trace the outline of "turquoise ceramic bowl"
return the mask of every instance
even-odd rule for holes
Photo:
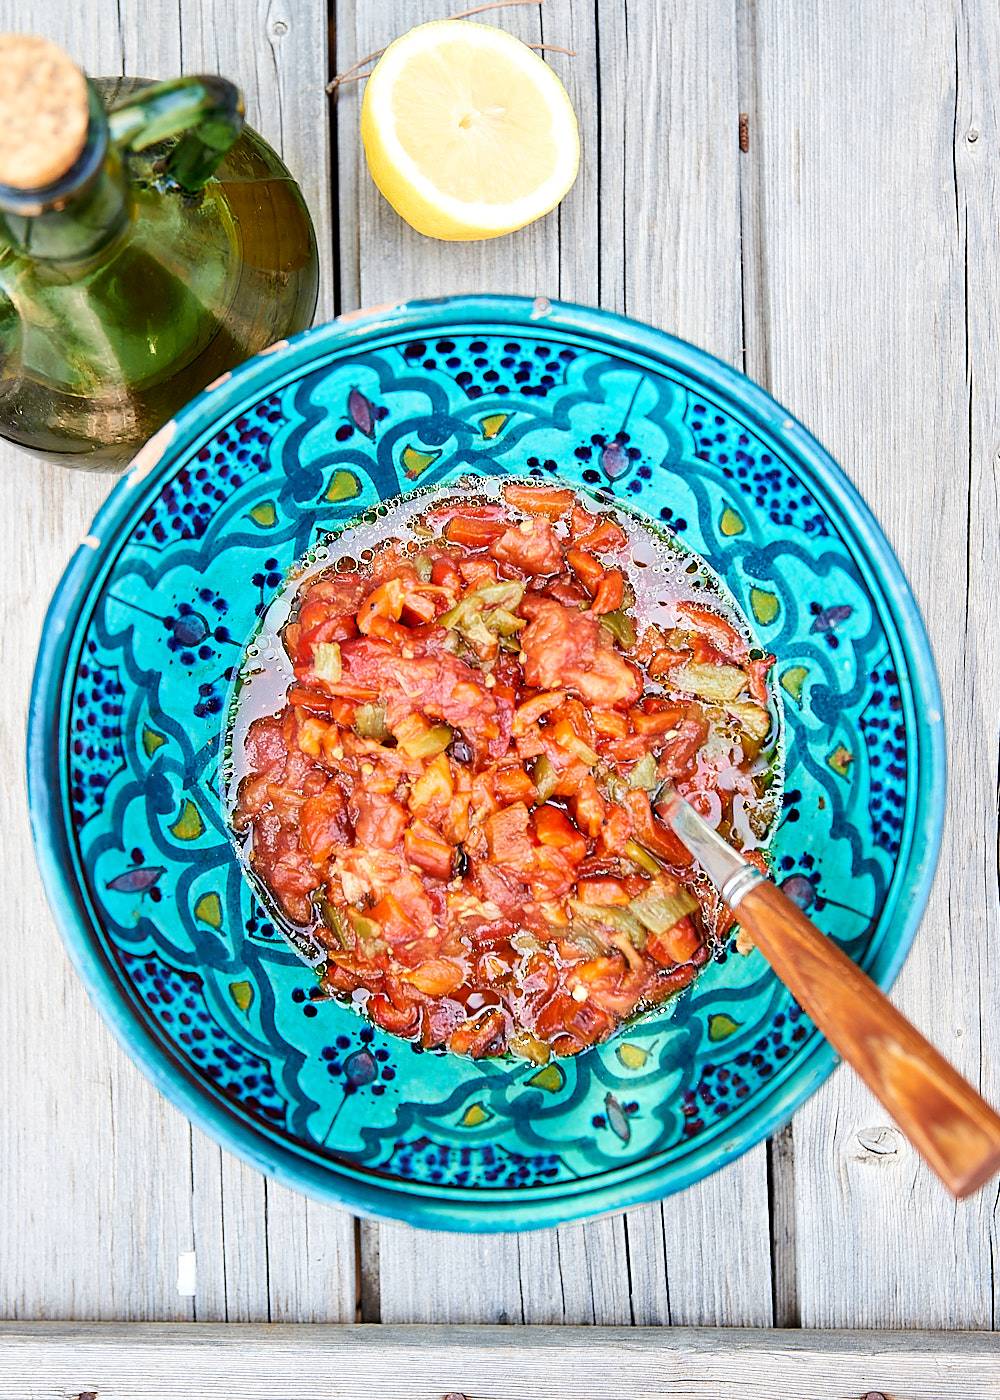
[[[599,489],[670,526],[720,574],[776,657],[789,746],[785,806],[772,848],[783,887],[884,987],[894,979],[925,905],[939,844],[944,789],[943,722],[933,662],[914,599],[876,522],[833,461],[796,421],[744,377],[690,345],[614,315],[543,301],[476,297],[390,307],[313,330],[244,365],[193,402],[148,444],[102,510],[67,570],[50,609],[35,678],[29,733],[30,806],[44,883],[69,951],[97,1006],[123,1045],[166,1096],[218,1142],[284,1183],[356,1211],[438,1228],[503,1231],[553,1224],[664,1196],[714,1171],[778,1128],[830,1072],[834,1055],[757,955],[725,954],[676,1002],[586,1054],[538,1068],[521,1061],[472,1062],[415,1049],[374,1029],[338,1003],[312,1001],[309,974],[277,933],[241,875],[224,828],[219,795],[220,738],[232,672],[264,604],[288,567],[330,528],[398,492],[470,473],[551,476]]]

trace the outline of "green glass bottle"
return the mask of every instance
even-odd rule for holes
[[[163,422],[222,372],[311,322],[317,299],[318,265],[313,227],[299,189],[275,152],[243,122],[242,97],[233,85],[217,77],[196,77],[156,85],[135,80],[87,81],[60,50],[40,39],[0,35],[0,435],[39,455],[76,467],[120,469]]]

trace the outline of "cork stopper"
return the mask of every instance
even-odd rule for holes
[[[85,146],[89,124],[89,95],[84,75],[61,49],[47,40],[32,35],[0,34],[0,185],[24,191],[43,188],[55,182],[73,166]]]

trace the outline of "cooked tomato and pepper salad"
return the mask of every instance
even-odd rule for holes
[[[394,537],[303,580],[281,639],[295,675],[280,713],[257,717],[248,729],[232,826],[249,844],[251,867],[287,920],[323,943],[323,991],[353,1000],[382,1029],[424,1045],[474,1057],[513,1054],[534,1060],[576,1053],[610,1035],[625,1020],[676,995],[721,946],[733,920],[682,844],[654,813],[650,795],[667,778],[736,846],[754,848],[774,813],[773,714],[767,677],[774,658],[755,648],[711,590],[701,587],[644,608],[631,522],[570,490],[510,480],[491,496],[451,494],[411,519],[408,540]]]

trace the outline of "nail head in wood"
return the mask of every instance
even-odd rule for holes
[[[89,94],[83,73],[61,49],[47,40],[32,35],[0,34],[0,183],[17,190],[38,190],[56,181],[72,167],[83,150],[89,126]]]

